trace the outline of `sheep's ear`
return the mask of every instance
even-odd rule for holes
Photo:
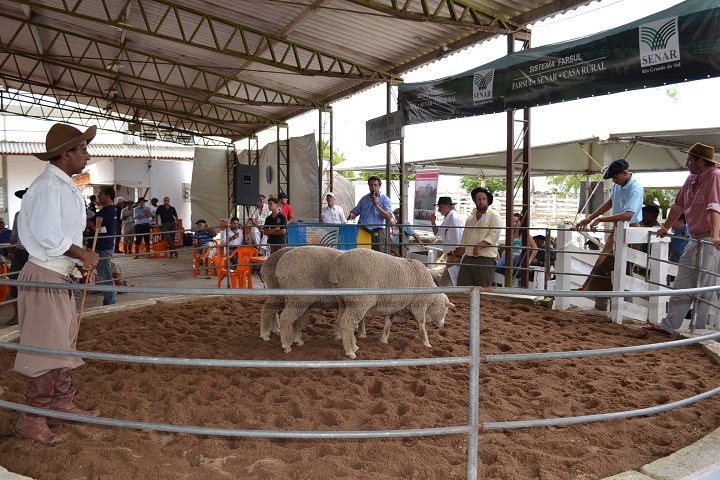
[[[456,307],[453,303],[448,300],[446,300],[445,306],[449,308],[455,309]]]

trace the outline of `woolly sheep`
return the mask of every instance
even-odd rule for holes
[[[275,270],[275,274],[280,289],[331,289],[328,279],[328,272],[332,263],[342,252],[333,248],[317,246],[305,246],[293,248],[278,260]],[[338,300],[336,296],[309,295],[305,296],[287,296],[282,298],[283,303],[282,312],[279,317],[281,342],[285,352],[290,352],[292,343],[303,345],[300,332],[300,326],[306,316],[309,309],[314,308],[324,309],[338,307]]]
[[[435,287],[430,271],[419,261],[393,257],[367,249],[355,249],[344,252],[334,260],[329,270],[329,280],[334,288],[369,288],[376,289],[430,287]],[[366,315],[386,315],[385,327],[381,341],[386,340],[391,320],[386,316],[396,314],[402,315],[405,310],[417,321],[424,346],[430,347],[425,326],[426,320],[434,321],[439,325],[443,324],[448,307],[454,307],[444,293],[424,295],[351,295],[343,298],[344,307],[340,314],[339,322],[345,353],[349,358],[356,358],[355,353],[358,349],[354,332],[355,328]]]
[[[271,333],[279,333],[279,322],[278,313],[284,308],[284,298],[279,296],[269,296],[261,309],[260,335],[262,339],[269,341]],[[266,262],[261,267],[260,274],[267,289],[279,289],[280,285],[275,273],[277,264],[284,254],[290,251],[291,247],[285,247],[275,252],[267,258]]]

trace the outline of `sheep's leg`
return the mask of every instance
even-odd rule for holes
[[[416,308],[418,309],[411,309],[411,313],[414,319],[417,321],[419,328],[422,342],[425,347],[431,347],[428,337],[426,327],[426,320],[425,309]]]
[[[392,316],[390,315],[386,315],[385,318],[385,322],[384,326],[383,331],[380,338],[380,342],[386,344],[388,343],[390,328],[392,324]]]
[[[340,324],[342,336],[343,346],[346,356],[352,359],[356,358],[355,352],[359,349],[357,346],[355,335],[355,329],[364,315],[355,309],[345,309],[343,316],[340,319]]]
[[[359,330],[358,337],[361,338],[367,338],[365,321],[366,320],[362,319],[359,324],[358,329]]]
[[[293,335],[292,342],[300,346],[304,345],[304,341],[302,339],[302,328],[310,322],[310,316],[309,312],[305,311],[300,318],[297,319],[293,324]]]
[[[282,307],[278,308],[278,302],[275,302],[273,298],[269,298],[264,304],[261,311],[260,336],[263,340],[269,341],[271,332],[275,333],[279,333],[279,324],[277,312],[282,309]]]
[[[342,302],[339,302],[338,307],[338,315],[337,319],[335,323],[334,332],[334,340],[341,340],[342,336],[341,319],[344,313],[345,308]]]
[[[291,345],[294,337],[293,330],[295,320],[302,315],[304,311],[297,308],[293,305],[286,305],[281,314],[280,315],[280,328],[281,344],[285,352],[287,353],[291,351]]]

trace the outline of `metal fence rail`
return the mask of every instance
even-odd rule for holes
[[[376,360],[313,361],[228,360],[122,355],[97,352],[67,351],[0,342],[0,348],[57,355],[146,364],[243,368],[369,368],[444,365],[469,365],[469,387],[468,421],[466,425],[416,429],[357,431],[289,431],[230,429],[139,422],[100,417],[91,417],[53,412],[54,417],[76,421],[128,428],[208,435],[266,438],[313,438],[317,439],[364,438],[368,439],[463,434],[468,434],[467,465],[467,479],[477,479],[479,434],[480,430],[514,429],[556,425],[566,425],[619,419],[651,414],[678,408],[720,394],[720,387],[680,401],[644,409],[583,416],[503,422],[487,422],[479,425],[479,379],[481,362],[497,362],[562,359],[627,353],[678,347],[719,338],[720,332],[699,337],[656,344],[581,351],[480,356],[480,293],[485,290],[477,287],[458,287],[397,289],[268,290],[150,287],[123,287],[71,284],[53,284],[12,280],[1,280],[0,284],[18,285],[29,287],[108,291],[112,290],[139,293],[232,295],[240,296],[368,295],[423,294],[443,293],[470,295],[469,328],[469,356],[411,359]],[[662,291],[638,292],[590,292],[543,290],[534,290],[533,294],[561,296],[659,296],[668,294]],[[1,408],[43,415],[48,411],[10,402],[0,401]],[[673,293],[692,294],[720,290],[720,286],[677,290]],[[528,290],[523,288],[493,288],[494,293],[527,295]]]

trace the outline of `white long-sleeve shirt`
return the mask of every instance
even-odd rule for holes
[[[466,220],[455,210],[453,209],[444,218],[442,223],[438,228],[438,232],[443,240],[443,253],[452,253],[460,244]]]
[[[86,206],[81,193],[70,176],[49,162],[44,172],[34,180],[23,197],[18,221],[20,228],[20,241],[31,256],[43,261],[62,258],[80,265],[81,261],[63,255],[73,245],[83,248],[82,235],[86,225]]]

